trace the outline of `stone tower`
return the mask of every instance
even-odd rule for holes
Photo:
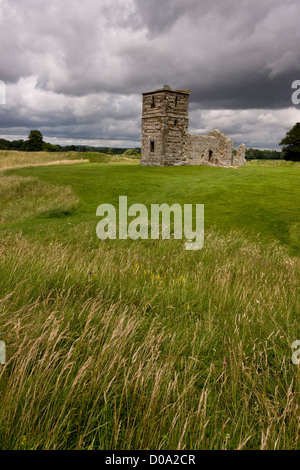
[[[167,84],[163,88],[150,92],[143,93],[142,132],[142,154],[141,165],[156,166],[182,165],[183,153],[183,148],[186,134],[188,130],[188,118],[189,90],[172,90]]]

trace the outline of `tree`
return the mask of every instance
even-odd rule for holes
[[[36,130],[31,130],[27,140],[26,143],[26,150],[31,151],[39,151],[43,150],[44,143],[43,141],[43,137],[40,131]]]
[[[279,145],[282,146],[284,145],[286,147],[283,147],[284,155],[285,160],[296,161],[300,161],[300,123],[296,123],[291,130],[286,133],[286,137],[282,139]]]
[[[44,143],[43,146],[43,151],[52,152],[58,152],[60,150],[60,146],[58,145],[54,145],[50,143]]]
[[[138,158],[140,157],[140,155],[136,149],[134,148],[130,148],[132,149],[128,149],[122,154],[127,157]]]

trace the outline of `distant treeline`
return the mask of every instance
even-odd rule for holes
[[[279,151],[275,150],[262,150],[251,148],[247,149],[246,150],[246,155],[245,153],[246,160],[266,159],[279,160],[284,159],[284,152]]]
[[[30,141],[30,139],[26,140],[17,140],[11,141],[1,138],[0,139],[0,150],[34,151],[61,152],[67,152],[71,151],[78,152],[94,152],[105,153],[111,155],[120,155],[125,153],[129,148],[98,147],[78,145],[69,145],[65,146],[57,145],[50,144],[43,141],[37,144]],[[140,154],[141,150],[139,147],[136,147],[137,154]]]

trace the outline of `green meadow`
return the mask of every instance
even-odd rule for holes
[[[292,361],[292,343],[300,338],[299,306],[300,192],[298,164],[252,162],[241,168],[185,167],[153,168],[139,166],[139,160],[91,153],[35,154],[0,152],[0,339],[6,343],[6,364],[0,366],[0,449],[299,449],[299,415],[300,367]],[[151,204],[204,204],[205,220],[204,247],[197,251],[185,251],[184,240],[99,240],[96,235],[98,205],[109,202],[117,207],[120,195],[128,196],[128,204],[143,203],[150,209]]]

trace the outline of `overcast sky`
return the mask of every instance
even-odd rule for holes
[[[226,133],[238,145],[243,141],[247,147],[276,148],[288,129],[300,120],[300,105],[292,105],[292,82],[300,79],[300,0],[62,0],[0,0],[0,79],[6,83],[6,104],[0,104],[0,137],[10,139],[26,138],[31,129],[39,129],[47,142],[130,147],[140,145],[141,131],[141,93],[159,88],[168,83],[173,88],[190,88],[190,133],[203,134],[216,128]]]

